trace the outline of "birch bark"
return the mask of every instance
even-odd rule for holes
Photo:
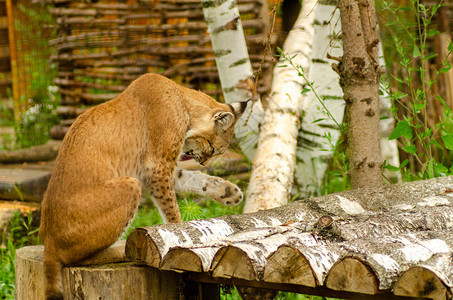
[[[306,82],[298,74],[297,70],[289,66],[285,67],[286,61],[281,59],[275,67],[271,95],[269,105],[266,111],[260,135],[258,149],[253,162],[253,167],[244,208],[244,213],[272,208],[286,204],[289,198],[293,181],[299,123],[303,99],[302,91]],[[291,58],[294,65],[301,66],[304,70],[308,70],[310,64],[311,44],[313,37],[314,8],[316,4],[316,0],[304,0],[299,16],[287,38],[283,47],[284,54]]]
[[[236,0],[229,0],[223,1],[202,0],[203,12],[210,36],[224,96],[227,103],[231,103],[237,101],[245,101],[250,98],[249,91],[243,87],[244,83],[253,76],[253,71],[249,58],[247,48],[237,5]],[[247,120],[251,110],[251,105],[249,104],[242,118],[238,120],[235,129],[236,138],[239,139],[240,146],[245,155],[251,160],[254,155],[258,141],[259,125],[263,117],[263,109],[259,99],[253,104],[253,109],[250,116]]]

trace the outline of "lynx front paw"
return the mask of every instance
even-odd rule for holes
[[[212,198],[218,202],[224,205],[229,206],[233,206],[238,204],[242,201],[243,197],[243,193],[238,186],[228,181],[224,180],[220,178],[216,178],[208,181],[203,189],[206,195]]]

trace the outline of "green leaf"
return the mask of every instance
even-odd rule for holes
[[[303,91],[302,89],[301,94],[304,94],[310,91],[310,89],[308,88],[303,88]]]
[[[445,135],[441,137],[444,144],[447,149],[452,150],[453,150],[453,135],[451,134],[447,134],[449,135]]]
[[[427,37],[431,37],[436,35],[440,33],[438,30],[429,30],[428,34],[427,32]]]
[[[407,96],[407,94],[399,91],[398,90],[394,92],[393,92],[391,96],[392,96],[393,99],[398,100],[403,98]]]
[[[384,165],[384,169],[386,169],[392,172],[400,171],[399,170],[400,168],[389,164],[385,164],[387,165]]]
[[[395,75],[390,74],[390,76],[398,82],[402,84],[404,83],[404,80],[403,80],[399,78],[394,76]]]
[[[443,99],[440,95],[436,95],[435,97],[439,100],[445,109],[448,110],[449,108]]]
[[[441,164],[437,162],[435,162],[433,168],[434,166],[434,170],[436,174],[437,173],[436,175],[439,175],[444,174],[448,172],[448,168]]]
[[[403,121],[399,121],[397,124],[397,125],[390,135],[389,138],[389,140],[391,140],[399,138],[404,136],[405,137],[408,139],[411,139],[412,137],[412,132],[411,127],[407,122]]]
[[[417,45],[414,45],[413,50],[413,56],[414,58],[422,56],[421,55],[420,51]]]
[[[451,64],[449,62],[445,62],[447,63],[439,70],[440,73],[444,73],[448,72],[451,68]]]
[[[417,150],[416,146],[414,145],[408,145],[410,146],[406,146],[402,148],[405,152],[412,154],[415,154]]]
[[[320,118],[315,120],[311,123],[315,123],[320,122],[325,120],[325,118]]]

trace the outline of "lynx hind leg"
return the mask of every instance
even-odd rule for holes
[[[89,256],[100,250],[107,248],[118,239],[136,213],[141,197],[141,190],[140,183],[137,179],[129,177],[125,177],[112,180],[109,180],[102,184],[88,190],[83,190],[72,197],[77,201],[72,201],[74,204],[67,210],[78,211],[77,219],[67,221],[65,226],[59,229],[70,239],[71,243],[66,247],[58,249],[57,257],[58,255],[64,264],[68,264],[76,262]],[[88,202],[90,207],[85,207]],[[79,214],[82,209],[84,214]]]
[[[44,260],[44,269],[46,280],[46,299],[62,299],[62,266],[76,263],[103,249],[107,248],[116,241],[135,214],[139,204],[141,193],[140,183],[136,178],[125,177],[111,180],[86,190],[82,190],[72,196],[65,210],[76,212],[69,215],[59,224],[53,224],[54,229],[50,232],[46,229],[48,237],[45,241]]]
[[[187,192],[209,197],[222,204],[222,205],[233,206],[239,204],[243,198],[242,192],[238,186],[230,182],[219,177],[211,176],[201,172],[177,169],[175,175],[175,188],[176,192]]]

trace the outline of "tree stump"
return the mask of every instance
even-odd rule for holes
[[[64,299],[107,299],[111,300],[136,299],[179,299],[182,292],[179,273],[160,271],[151,267],[142,266],[129,262],[111,262],[115,261],[124,261],[124,242],[116,248],[108,249],[105,255],[101,253],[84,263],[101,263],[97,265],[75,266],[63,268]],[[43,246],[30,246],[16,250],[16,299],[27,300],[44,300]],[[105,261],[113,263],[102,264]],[[118,251],[122,247],[123,251]]]

